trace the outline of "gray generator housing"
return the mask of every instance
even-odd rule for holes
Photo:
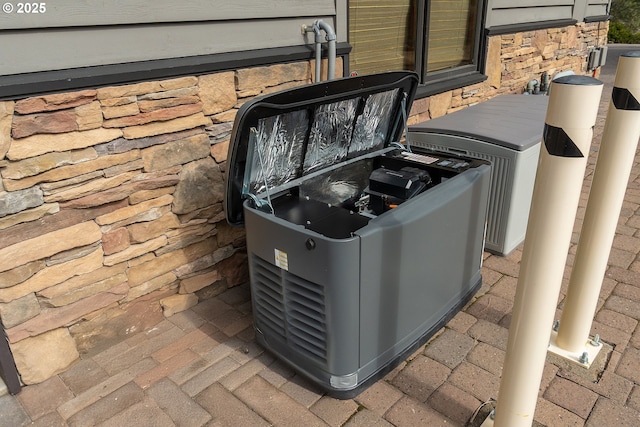
[[[520,95],[501,95],[490,100],[442,117],[423,122],[409,127],[409,139],[412,145],[439,151],[455,153],[475,158],[489,160],[492,165],[492,186],[490,195],[486,241],[486,250],[502,255],[507,255],[524,241],[544,126],[548,100],[548,96]]]
[[[401,362],[429,338],[463,307],[481,286],[481,263],[491,169],[487,162],[423,150],[411,153],[397,146],[418,80],[413,73],[399,72],[323,82],[261,98],[244,105],[237,115],[229,151],[225,208],[229,223],[245,225],[250,272],[250,284],[256,339],[266,349],[337,398],[350,398]],[[386,182],[374,182],[381,174]]]

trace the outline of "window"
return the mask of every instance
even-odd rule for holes
[[[482,80],[479,70],[479,61],[481,34],[481,21],[483,0],[397,0],[392,2],[387,0],[349,0],[349,41],[353,48],[350,56],[349,67],[351,72],[363,74],[403,69],[417,71],[423,84],[459,80],[465,76],[475,75],[478,81]]]

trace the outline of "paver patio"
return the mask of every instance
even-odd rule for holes
[[[87,354],[67,371],[40,384],[25,387],[20,394],[0,396],[0,425],[5,426],[270,426],[451,426],[480,425],[497,397],[521,255],[521,247],[505,258],[485,253],[483,286],[474,299],[427,344],[419,349],[410,358],[354,399],[340,401],[327,396],[253,342],[248,286],[237,287],[175,315],[117,345],[95,354]],[[640,426],[640,202],[640,158],[636,156],[592,331],[600,335],[606,346],[590,373],[548,356],[541,385],[534,425],[557,426]],[[610,84],[605,87],[570,254],[557,312],[559,317],[595,161],[611,89]]]

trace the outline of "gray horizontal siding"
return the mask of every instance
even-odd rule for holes
[[[3,64],[0,70],[4,75],[82,67],[192,56],[299,45],[314,41],[312,36],[301,36],[300,28],[302,24],[314,22],[307,18],[286,19],[253,21],[236,21],[149,25],[143,26],[118,26],[66,29],[62,31],[54,29],[48,30],[23,30],[3,33],[0,54]],[[333,24],[333,16],[318,16],[327,22]]]
[[[587,6],[586,12],[585,13],[585,17],[591,17],[608,15],[609,9],[609,0],[589,0]]]
[[[562,6],[560,5],[569,6],[573,6],[575,1],[573,0],[503,0],[495,0],[491,2],[493,9],[530,9],[535,10],[536,8],[545,7]]]
[[[575,0],[490,0],[487,15],[487,28],[518,24],[566,19],[572,19],[573,11]]]
[[[486,24],[487,28],[519,24],[524,24],[537,22],[567,20],[574,19],[581,22],[587,16],[605,15],[609,0],[489,0]]]
[[[16,9],[10,14],[0,12],[0,75],[10,75],[163,59],[178,58],[253,50],[307,45],[314,42],[313,34],[301,35],[302,24],[311,24],[316,19],[323,19],[335,28],[340,42],[347,42],[346,13],[346,0],[170,0],[132,0],[112,2],[101,0],[57,0],[46,2],[46,12],[39,14],[18,14]]]
[[[14,2],[14,10],[12,14],[0,13],[0,29],[18,29],[101,26],[106,25],[131,25],[131,24],[216,21],[280,18],[288,18],[307,16],[311,12],[315,15],[336,15],[335,0],[260,0],[132,0],[113,2],[106,2],[102,0],[56,0],[45,2],[47,10],[43,13],[17,14],[17,2]]]

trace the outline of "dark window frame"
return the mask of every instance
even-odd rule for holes
[[[429,29],[428,25],[430,16],[430,11],[428,7],[429,0],[417,0],[416,13],[416,21],[414,38],[415,46],[415,70],[420,78],[420,83],[417,89],[416,98],[422,98],[450,90],[479,83],[486,80],[487,76],[483,73],[485,65],[486,36],[484,27],[488,0],[478,0],[474,36],[474,41],[472,57],[472,63],[444,70],[426,73],[427,51],[427,36]],[[345,76],[350,73],[348,59],[345,63]]]

